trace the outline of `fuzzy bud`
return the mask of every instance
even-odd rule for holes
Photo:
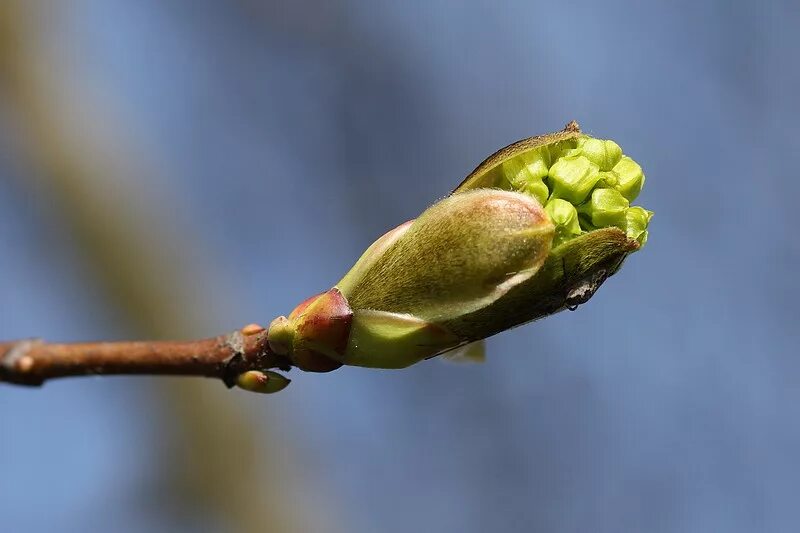
[[[302,302],[288,317],[279,317],[269,327],[268,338],[271,348],[304,370],[329,371],[343,364],[379,368],[401,368],[448,351],[465,352],[472,359],[482,352],[469,344],[523,323],[584,303],[629,255],[647,241],[647,228],[652,212],[628,205],[640,192],[644,179],[640,166],[626,156],[615,142],[587,137],[573,121],[562,132],[525,139],[500,150],[481,163],[450,196],[434,204],[414,220],[401,225],[377,239],[333,289]]]

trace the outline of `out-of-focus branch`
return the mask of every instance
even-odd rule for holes
[[[37,386],[49,379],[72,376],[128,374],[148,374],[198,376],[220,378],[229,388],[235,385],[239,376],[249,371],[262,371],[272,368],[288,369],[292,367],[287,359],[272,352],[269,347],[266,330],[256,325],[251,325],[226,335],[193,341],[156,341],[77,343],[62,344],[50,343],[35,339],[0,343],[0,382]]]

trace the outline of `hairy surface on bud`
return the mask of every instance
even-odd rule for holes
[[[638,242],[629,238],[623,231],[617,228],[605,228],[582,234],[553,249],[542,267],[536,275],[513,288],[490,305],[441,324],[455,334],[470,341],[482,339],[522,324],[548,316],[567,308],[573,308],[587,301],[607,278],[617,271],[626,257],[639,248]]]
[[[279,317],[269,327],[268,338],[271,348],[304,370],[329,371],[343,364],[379,368],[402,368],[436,355],[468,348],[469,344],[516,326],[586,302],[609,276],[617,271],[626,257],[646,243],[651,212],[629,204],[640,192],[645,179],[640,167],[613,141],[588,137],[573,121],[564,131],[519,141],[495,153],[478,166],[450,196],[434,204],[414,220],[398,226],[374,242],[335,287],[300,304],[288,317]]]
[[[373,259],[367,269],[357,267],[338,284],[354,309],[368,309],[408,314],[421,319],[434,322],[472,311],[486,305],[523,280],[535,274],[549,253],[555,228],[538,202],[523,194],[495,190],[483,189],[448,197],[429,208]]]

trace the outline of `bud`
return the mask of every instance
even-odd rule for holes
[[[596,228],[610,227],[614,226],[625,230],[626,224],[626,215],[629,205],[628,200],[624,198],[620,192],[614,189],[606,188],[601,189],[596,189],[592,192],[590,200],[577,208],[578,212],[587,216],[590,222],[588,226]]]
[[[545,206],[545,210],[555,226],[556,231],[552,247],[556,247],[562,243],[582,233],[576,208],[570,203],[562,199],[554,198]]]
[[[645,179],[641,167],[629,157],[623,157],[618,164],[614,166],[613,171],[618,177],[618,183],[616,187],[630,202],[637,198],[643,187]]]
[[[242,373],[238,376],[236,382],[237,386],[247,391],[261,393],[269,394],[281,391],[288,386],[291,380],[273,371],[259,371],[253,370]]]
[[[468,350],[468,344],[529,321],[584,303],[621,265],[626,257],[647,242],[647,228],[652,212],[629,206],[645,180],[640,167],[624,154],[616,142],[587,137],[573,121],[564,131],[519,141],[495,153],[480,164],[450,196],[433,205],[414,220],[393,229],[373,243],[335,287],[300,304],[288,317],[278,317],[269,327],[268,338],[272,351],[290,358],[297,367],[313,371],[330,371],[343,364],[379,368],[400,368],[457,348],[480,354],[480,349]]]

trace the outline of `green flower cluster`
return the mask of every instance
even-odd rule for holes
[[[641,245],[645,244],[648,236],[647,229],[652,213],[644,208],[630,205],[640,193],[646,179],[639,164],[623,153],[619,145],[613,141],[594,138],[583,134],[536,143],[513,149],[483,167],[480,180],[481,186],[488,186],[525,193],[534,197],[542,204],[556,227],[553,248],[588,231],[609,227],[618,227]]]

